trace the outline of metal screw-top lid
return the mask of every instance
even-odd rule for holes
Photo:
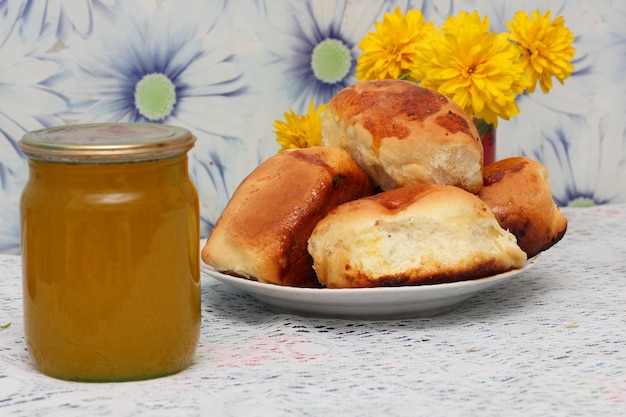
[[[143,161],[167,158],[184,153],[193,147],[196,138],[186,129],[169,125],[142,123],[101,123],[99,124],[81,124],[61,126],[33,131],[25,134],[18,144],[24,154],[33,159],[53,162],[76,163],[114,163]]]

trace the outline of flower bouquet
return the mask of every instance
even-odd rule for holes
[[[506,23],[509,32],[499,33],[489,31],[489,18],[480,16],[476,11],[470,13],[463,11],[456,16],[449,16],[440,28],[425,20],[420,10],[409,10],[404,15],[399,7],[394,12],[384,14],[382,22],[375,22],[375,31],[368,33],[359,44],[362,53],[356,62],[356,76],[358,80],[393,79],[404,79],[413,81],[425,88],[436,90],[452,99],[474,120],[481,135],[486,152],[486,163],[493,161],[495,155],[494,134],[499,118],[506,120],[518,114],[517,95],[534,93],[538,83],[544,95],[552,89],[554,77],[561,83],[570,76],[574,68],[571,62],[574,56],[573,34],[564,24],[564,18],[560,15],[552,21],[550,10],[541,14],[538,9],[530,15],[524,11],[517,11],[511,21]],[[278,143],[284,149],[310,146],[321,143],[320,119],[324,109],[324,103],[316,109],[312,101],[306,115],[298,116],[292,110],[285,114],[286,121],[276,121],[274,125]]]

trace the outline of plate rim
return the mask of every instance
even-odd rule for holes
[[[299,294],[306,292],[310,294],[327,294],[335,293],[343,295],[352,294],[360,294],[385,292],[387,293],[404,292],[421,292],[438,291],[444,289],[450,289],[470,287],[474,287],[478,284],[496,283],[507,278],[514,276],[529,269],[535,265],[542,255],[537,253],[534,257],[527,259],[522,267],[489,276],[466,280],[435,284],[393,286],[354,288],[317,288],[282,286],[277,284],[265,283],[246,278],[228,274],[217,271],[211,266],[201,261],[201,271],[221,282],[235,286],[240,283],[244,286],[253,288],[268,289],[274,292],[279,292]]]
[[[379,320],[427,317],[434,317],[454,310],[474,296],[483,291],[505,282],[534,266],[539,258],[539,254],[526,261],[523,267],[482,278],[447,283],[412,286],[331,289],[327,288],[308,288],[281,286],[276,284],[264,283],[236,276],[221,273],[202,262],[201,270],[217,281],[242,292],[267,305],[275,312],[293,314],[304,316],[342,319]]]

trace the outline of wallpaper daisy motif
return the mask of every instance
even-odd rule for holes
[[[626,83],[622,82],[626,64],[626,2],[619,0],[447,0],[433,1],[365,0],[75,0],[0,0],[0,252],[19,253],[19,196],[28,176],[26,159],[16,144],[27,131],[65,124],[97,122],[137,122],[175,124],[191,130],[199,139],[190,154],[190,173],[201,197],[201,235],[208,235],[236,186],[251,170],[280,149],[272,126],[288,112],[303,114],[310,110],[311,101],[321,106],[343,88],[356,82],[356,62],[362,52],[358,45],[383,17],[398,7],[404,12],[419,9],[427,20],[439,25],[449,16],[465,11],[488,16],[491,30],[502,31],[516,11],[550,10],[553,16],[561,15],[575,36],[574,71],[563,85],[556,83],[550,93],[518,96],[519,115],[497,125],[497,158],[523,154],[539,160],[549,167],[555,201],[560,205],[592,205],[626,201]]]

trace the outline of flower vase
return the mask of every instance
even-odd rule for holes
[[[475,123],[480,135],[482,142],[484,154],[484,160],[483,165],[486,166],[494,162],[495,162],[496,152],[496,129],[494,125],[486,122],[481,119],[474,119]]]

